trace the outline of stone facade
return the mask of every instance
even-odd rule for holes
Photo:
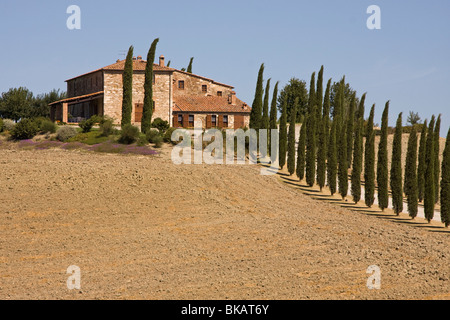
[[[209,79],[190,74],[188,73],[175,70],[173,76],[174,96],[175,100],[177,96],[184,95],[201,95],[205,96],[210,95],[214,96],[218,95],[218,92],[221,92],[223,97],[231,95],[233,88],[229,86],[217,83]],[[184,89],[180,89],[180,81],[184,81]],[[206,92],[202,91],[203,86],[206,86]]]

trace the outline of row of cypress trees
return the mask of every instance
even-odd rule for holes
[[[374,124],[375,104],[371,108],[369,118],[364,120],[366,94],[362,95],[358,106],[356,95],[352,96],[348,105],[345,104],[345,76],[341,80],[334,99],[333,121],[330,117],[330,109],[331,79],[329,79],[323,96],[323,65],[318,74],[317,83],[314,72],[311,77],[307,112],[301,126],[299,141],[295,137],[295,122],[299,100],[295,100],[290,119],[287,119],[287,106],[285,101],[281,108],[279,132],[279,164],[282,170],[285,164],[290,175],[296,174],[300,180],[306,179],[307,185],[312,186],[317,183],[321,190],[327,184],[332,195],[338,192],[344,200],[349,194],[349,169],[351,169],[351,184],[350,193],[354,202],[358,203],[361,199],[361,176],[364,171],[364,202],[370,208],[375,202],[376,190],[378,205],[383,212],[389,205],[389,191],[391,194],[393,211],[398,215],[403,211],[403,200],[406,195],[408,214],[414,219],[417,215],[419,202],[424,201],[425,217],[429,222],[433,219],[435,206],[440,195],[441,205],[441,220],[448,227],[450,223],[450,129],[447,139],[442,168],[440,173],[439,148],[440,115],[437,119],[433,116],[428,127],[426,120],[422,127],[418,149],[418,128],[414,125],[409,137],[404,176],[402,168],[402,112],[398,116],[393,141],[390,172],[388,166],[388,122],[390,101],[386,103],[383,113],[376,167],[375,166],[375,135]],[[261,65],[258,77],[257,86],[249,127],[256,129],[267,128],[269,79],[266,83],[266,94],[263,103],[263,79],[264,65]],[[270,129],[275,128],[272,112],[276,105],[276,93],[274,92],[270,116]]]

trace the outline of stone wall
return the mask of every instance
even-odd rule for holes
[[[190,74],[181,72],[175,70],[173,76],[174,98],[180,95],[192,95],[205,96],[209,95],[216,96],[218,91],[221,91],[223,97],[229,96],[233,90],[233,88],[219,84],[215,83],[214,81]],[[184,90],[179,89],[179,81],[184,81]],[[202,92],[202,85],[207,85],[207,93]]]
[[[120,123],[122,112],[122,93],[123,89],[122,76],[122,72],[109,71],[105,71],[104,76],[104,114],[114,118],[116,123]],[[155,102],[155,110],[151,119],[160,118],[171,123],[171,115],[172,108],[170,105],[172,100],[170,92],[170,82],[172,77],[170,73],[155,72],[155,82],[153,88],[153,99]],[[144,72],[139,72],[135,71],[133,75],[133,90],[132,99],[133,103],[132,118],[132,123],[138,125],[135,121],[135,104],[143,104],[144,100],[144,86],[145,76]]]

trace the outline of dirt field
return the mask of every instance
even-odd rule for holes
[[[169,156],[170,151],[167,146],[161,156],[123,156],[59,150],[28,151],[0,150],[0,299],[363,299],[450,299],[450,234],[438,224],[427,225],[422,221],[411,222],[402,216],[397,218],[388,212],[382,213],[343,203],[344,209],[335,199],[298,185],[295,180],[283,175],[261,176],[257,166],[173,165]],[[73,264],[81,268],[81,290],[68,290],[66,269]],[[369,290],[366,285],[369,275],[365,272],[371,264],[381,267],[381,290]]]

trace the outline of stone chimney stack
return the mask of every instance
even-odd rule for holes
[[[237,104],[236,93],[235,91],[232,91],[229,97],[229,104],[234,105],[236,105]]]
[[[164,67],[165,65],[165,58],[162,54],[159,59],[159,65],[160,67]]]

